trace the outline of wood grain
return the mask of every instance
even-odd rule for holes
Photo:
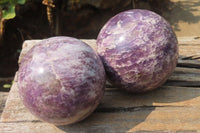
[[[177,38],[178,40],[179,45],[199,45],[200,43],[200,36],[191,36],[187,37],[179,37]]]
[[[23,105],[19,97],[17,85],[17,80],[15,77],[14,83],[9,94],[7,102],[0,121],[0,132],[5,133],[16,133],[20,132],[27,133],[39,133],[43,132],[56,133],[113,133],[135,132],[138,133],[145,132],[160,133],[167,132],[183,132],[187,133],[200,132],[200,66],[199,58],[193,59],[200,56],[200,51],[196,50],[200,48],[200,43],[198,37],[196,40],[193,36],[191,39],[191,46],[188,38],[181,38],[184,40],[179,39],[180,47],[179,51],[181,55],[174,73],[169,78],[167,82],[162,86],[150,92],[142,94],[130,94],[114,87],[108,83],[103,100],[93,114],[81,122],[67,126],[57,126],[41,121],[31,114]],[[24,54],[28,51],[28,47],[31,47],[35,44],[29,46],[30,40],[23,49],[19,61],[22,59]],[[92,45],[95,50],[95,40],[82,40]]]
[[[3,111],[4,106],[5,108],[5,103],[8,96],[8,92],[0,92],[0,117]]]

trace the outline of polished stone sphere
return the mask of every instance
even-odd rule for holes
[[[31,49],[27,53],[22,60],[19,68],[18,77],[18,81],[19,93],[22,100],[24,104],[32,114],[36,116],[40,119],[44,121],[58,125],[64,125],[74,123],[84,119],[94,111],[102,98],[103,97],[105,80],[105,71],[102,63],[98,55],[94,52],[92,48],[83,42],[77,39],[69,37],[55,37],[47,39],[40,42]]]
[[[97,50],[102,60],[106,70],[107,76],[111,83],[120,88],[127,91],[132,92],[143,92],[151,90],[156,88],[160,86],[165,82],[175,69],[177,63],[178,55],[178,51],[177,38],[170,25],[164,18],[157,14],[147,10],[135,9],[122,12],[113,17],[104,25],[99,34],[97,40]]]

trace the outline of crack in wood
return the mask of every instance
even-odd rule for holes
[[[185,107],[183,106],[175,106],[171,105],[161,106],[155,106],[151,105],[153,106],[146,106],[130,107],[118,107],[106,108],[100,107],[102,108],[98,108],[93,112],[98,113],[120,113],[129,112],[144,111],[152,111],[156,109],[154,108],[158,108],[173,107]]]
[[[200,87],[200,81],[187,81],[173,80],[169,80],[162,86],[172,86],[187,87]]]
[[[198,60],[180,60],[179,58],[178,62],[177,67],[184,67],[195,68],[199,68],[200,70],[200,61]]]
[[[196,60],[200,59],[200,55],[190,55],[192,56],[188,56],[184,57],[186,56],[180,57],[181,60]]]
[[[34,123],[44,123],[42,121],[38,120],[18,120],[14,121],[15,120],[11,121],[6,121],[0,122],[1,123],[25,123],[29,122]]]
[[[197,39],[200,39],[199,35],[198,37],[194,37],[195,41]]]

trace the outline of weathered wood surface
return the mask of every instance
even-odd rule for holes
[[[8,92],[0,92],[0,117],[2,113],[5,105],[6,100],[8,96]]]
[[[72,133],[113,133],[136,132],[185,132],[189,133],[194,132],[200,132],[200,59],[199,61],[200,53],[200,38],[189,37],[191,38],[185,38],[179,39],[179,47],[180,59],[175,71],[164,85],[156,90],[143,94],[131,94],[122,91],[109,85],[107,85],[106,91],[103,99],[101,103],[92,115],[79,123],[67,126],[57,126],[40,121],[26,110],[20,100],[18,93],[17,82],[16,78],[9,95],[0,122],[0,132],[5,133],[17,133],[21,132],[26,133],[39,133],[43,132],[56,133],[65,133],[63,132]],[[24,53],[31,47],[30,42],[26,42],[23,49],[20,59],[23,58]],[[89,40],[88,42],[95,47],[95,40]],[[88,40],[83,40],[87,42]]]

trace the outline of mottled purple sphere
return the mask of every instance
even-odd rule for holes
[[[174,70],[176,66],[178,57],[178,44],[176,36],[171,27],[169,23],[163,18],[157,14],[153,12],[146,10],[136,9],[119,13],[108,21],[101,30],[98,36],[97,41],[97,50],[104,64],[106,70],[107,76],[111,83],[120,88],[132,92],[143,92],[154,89],[160,86],[167,80],[170,75]]]
[[[74,38],[68,37],[53,37],[42,41],[38,44],[33,47],[24,57],[20,65],[18,76],[18,84],[20,96],[24,104],[30,112],[42,120],[51,123],[58,125],[64,125],[74,123],[78,121],[82,120],[92,113],[99,103],[103,96],[104,91],[105,77],[105,71],[103,65],[99,56],[95,53],[91,47],[79,40]]]

